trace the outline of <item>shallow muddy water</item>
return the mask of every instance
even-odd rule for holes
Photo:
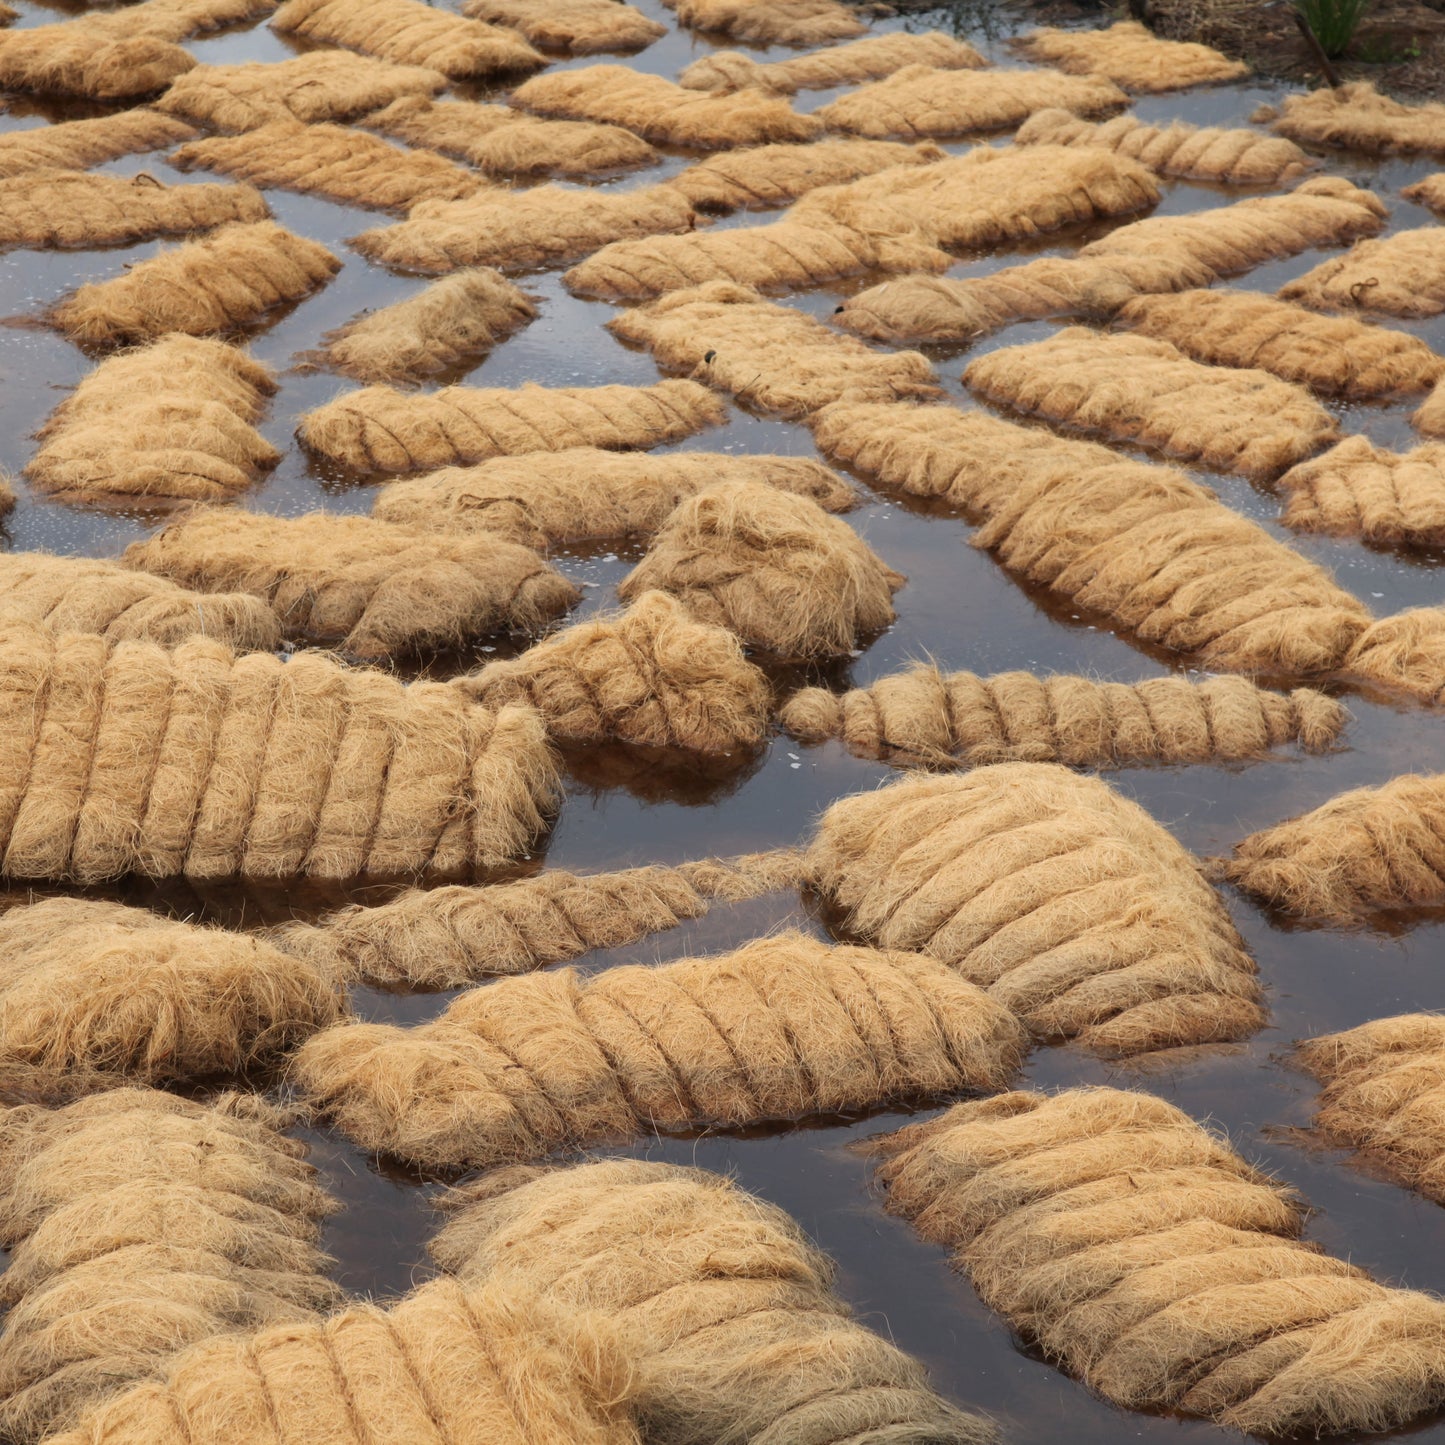
[[[1231,894],[1226,901],[1258,961],[1272,1007],[1272,1026],[1245,1046],[1142,1070],[1111,1067],[1069,1048],[1036,1048],[1023,1073],[1025,1085],[1138,1084],[1227,1129],[1237,1147],[1300,1188],[1316,1208],[1308,1236],[1390,1280],[1445,1292],[1445,1209],[1358,1172],[1341,1153],[1317,1151],[1284,1131],[1307,1120],[1314,1087],[1280,1058],[1291,1040],[1445,1002],[1445,919],[1417,918],[1390,935],[1294,929]],[[884,1213],[870,1189],[870,1165],[847,1146],[895,1122],[889,1115],[810,1127],[654,1140],[627,1152],[719,1169],[794,1214],[840,1265],[840,1288],[865,1320],[926,1361],[944,1393],[997,1415],[1014,1443],[1205,1440],[1214,1427],[1114,1410],[1022,1350],[936,1250]],[[1022,588],[969,542],[970,528],[956,514],[872,492],[850,520],[887,562],[908,575],[896,624],[857,657],[825,672],[831,685],[864,684],[924,655],[949,668],[1065,670],[1131,682],[1179,665]],[[779,735],[756,760],[707,777],[662,766],[658,760],[579,750],[569,758],[568,799],[536,865],[592,870],[758,849],[797,841],[828,802],[885,780],[888,768],[850,758],[838,744],[806,749]],[[1343,750],[1322,758],[1285,753],[1246,768],[1195,767],[1125,770],[1109,778],[1198,854],[1216,854],[1250,831],[1316,805],[1344,788],[1445,766],[1445,715],[1349,696],[1353,718]],[[280,222],[330,246],[346,263],[330,285],[253,335],[253,352],[285,373],[263,430],[286,457],[243,505],[292,516],[312,509],[367,512],[375,489],[364,479],[310,462],[290,437],[297,415],[349,386],[330,374],[287,371],[295,357],[359,311],[410,295],[426,283],[368,265],[344,241],[385,217],[283,192],[267,193]],[[59,335],[24,322],[82,280],[105,278],[160,249],[157,243],[76,254],[17,251],[0,257],[0,424],[0,466],[17,473],[34,448],[29,436],[92,361]],[[353,1291],[393,1294],[425,1276],[435,1186],[369,1159],[325,1130],[310,1132],[314,1161],[347,1208],[327,1229],[340,1280]],[[527,277],[541,316],[464,376],[475,385],[649,383],[659,374],[649,356],[626,349],[601,328],[614,308],[569,297],[555,271]],[[1380,615],[1443,601],[1439,555],[1371,552],[1356,542],[1299,538],[1277,526],[1278,498],[1241,480],[1198,473],[1232,505],[1323,563]],[[33,498],[20,483],[21,504],[4,525],[3,546],[111,557],[160,518],[67,507]],[[780,895],[728,908],[632,947],[583,959],[585,968],[723,949],[782,925],[820,929],[795,897]],[[126,897],[243,926],[314,913],[339,901],[336,890],[192,893],[184,887],[125,889]],[[1243,85],[1139,101],[1140,117],[1239,125],[1276,90]],[[813,455],[807,430],[733,409],[728,424],[690,440],[687,447]],[[1377,190],[1391,208],[1391,230],[1433,223],[1429,213],[1400,199],[1400,188],[1435,169],[1430,163],[1329,158],[1329,169]],[[1000,64],[1014,63],[1001,40],[1026,23],[974,8],[942,8],[880,23],[878,29],[956,27]],[[614,588],[638,553],[602,548],[557,559],[587,592],[574,618],[615,605]],[[202,61],[278,60],[296,52],[263,24],[189,45]],[[1418,441],[1405,422],[1411,403],[1336,408],[1345,429],[1403,450]],[[355,1002],[364,1016],[413,1022],[435,1015],[449,996],[362,993]],[[628,64],[670,76],[713,46],[676,30]],[[1167,183],[1160,213],[1219,206],[1247,193]],[[96,111],[12,97],[0,131]],[[1322,259],[1312,252],[1261,268],[1231,284],[1269,292]],[[149,154],[102,168],[124,175],[147,169],[168,182],[202,181]],[[820,317],[868,279],[784,299]],[[962,351],[934,350],[950,401],[971,408],[960,382]],[[1006,328],[968,354],[1048,335],[1044,323]],[[977,275],[1015,262],[1015,252],[962,258],[950,274]],[[689,162],[677,154],[658,167],[606,183],[623,188],[649,184]],[[25,26],[64,18],[63,6],[16,0]],[[1038,251],[1070,252],[1096,232],[1055,236]],[[1410,328],[1445,350],[1445,319]],[[1445,1419],[1403,1433],[1445,1443]],[[803,93],[798,106],[814,110],[835,92]],[[644,11],[671,22],[658,0],[634,0]],[[495,638],[477,656],[516,645]],[[749,224],[755,213],[715,223]]]

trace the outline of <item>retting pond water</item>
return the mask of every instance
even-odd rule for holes
[[[1445,1292],[1445,1209],[1362,1173],[1343,1155],[1314,1148],[1290,1129],[1306,1123],[1314,1088],[1282,1058],[1291,1040],[1445,1002],[1445,916],[1411,918],[1389,933],[1301,930],[1232,895],[1227,904],[1258,960],[1272,1009],[1272,1026],[1246,1045],[1125,1070],[1067,1048],[1036,1048],[1023,1074],[1027,1086],[1109,1082],[1150,1089],[1225,1129],[1244,1153],[1299,1187],[1316,1208],[1307,1235],[1388,1280]],[[1013,1443],[1206,1440],[1215,1427],[1115,1410],[1021,1348],[935,1248],[883,1213],[852,1141],[895,1124],[895,1115],[804,1126],[653,1139],[627,1152],[724,1171],[793,1214],[840,1264],[840,1288],[864,1320],[925,1361],[943,1392],[996,1414]],[[850,758],[838,744],[806,749],[779,735],[755,761],[707,776],[612,751],[573,754],[563,813],[531,866],[597,870],[770,847],[797,841],[829,802],[889,777],[887,768]],[[895,625],[861,654],[825,674],[832,686],[861,685],[925,655],[950,668],[1064,670],[1130,682],[1179,666],[1020,586],[968,542],[970,529],[956,513],[871,492],[851,521],[885,560],[908,576]],[[1250,831],[1316,805],[1339,790],[1445,764],[1445,716],[1350,695],[1353,718],[1343,750],[1319,758],[1283,754],[1252,766],[1125,770],[1109,778],[1198,854],[1216,854]],[[412,294],[425,282],[372,267],[344,245],[378,217],[324,201],[273,191],[267,197],[282,224],[329,245],[346,265],[321,293],[270,321],[249,338],[254,353],[284,374],[263,430],[286,456],[242,505],[289,516],[314,509],[367,512],[374,490],[365,480],[308,459],[291,437],[297,415],[346,388],[336,376],[290,370],[295,357],[356,313]],[[29,436],[92,360],[61,337],[25,321],[82,280],[104,279],[160,248],[155,244],[73,254],[15,251],[0,260],[0,467],[18,472],[34,448]],[[437,1185],[364,1157],[336,1134],[308,1133],[324,1181],[347,1206],[326,1230],[339,1281],[355,1292],[393,1295],[425,1277]],[[602,330],[613,308],[570,297],[555,271],[526,277],[541,317],[464,375],[474,385],[652,383],[657,367]],[[1440,554],[1371,552],[1355,542],[1295,537],[1277,526],[1278,498],[1241,480],[1199,473],[1232,505],[1326,566],[1380,615],[1441,601]],[[5,525],[4,546],[109,557],[159,522],[158,515],[57,506],[20,486],[21,503]],[[583,959],[585,969],[720,950],[786,924],[822,932],[795,897],[780,895],[729,908],[633,947]],[[130,887],[123,897],[242,926],[317,913],[342,895],[314,890],[195,893]],[[1028,19],[973,5],[936,7],[878,23],[878,30],[953,28],[1003,66],[1016,63],[1003,42]],[[1243,84],[1139,101],[1142,119],[1242,125],[1275,88]],[[693,448],[814,455],[807,430],[733,409],[730,422],[685,444]],[[1431,164],[1330,156],[1328,168],[1378,192],[1391,208],[1391,230],[1434,223],[1399,193]],[[608,607],[636,552],[590,548],[557,559],[587,593],[574,618]],[[297,48],[263,24],[190,43],[201,61],[287,59]],[[668,36],[628,63],[670,77],[714,45],[680,30],[658,0],[634,2],[671,26]],[[1344,429],[1401,449],[1415,443],[1402,404],[1335,407]],[[354,1002],[366,1017],[418,1022],[439,1012],[449,996],[363,993]],[[97,108],[11,97],[0,131],[101,112]],[[1161,214],[1225,205],[1241,193],[1166,183]],[[1268,293],[1322,259],[1312,252],[1251,272],[1235,284]],[[879,278],[789,296],[786,302],[825,317],[845,294]],[[178,174],[156,153],[103,167],[119,175],[149,170],[169,183],[214,179]],[[974,406],[960,385],[961,351],[932,349],[951,402]],[[16,0],[24,27],[64,18],[68,0]],[[972,348],[975,353],[1048,335],[1049,324],[1012,326]],[[951,274],[979,275],[1017,260],[1019,252],[964,257]],[[650,183],[689,162],[678,153],[653,170],[602,183],[624,188]],[[1053,236],[1037,251],[1067,254],[1103,229]],[[1403,1433],[1445,1443],[1445,1417]],[[1411,327],[1445,350],[1445,320]],[[837,92],[803,93],[798,106],[814,110]],[[493,638],[476,655],[517,645]]]

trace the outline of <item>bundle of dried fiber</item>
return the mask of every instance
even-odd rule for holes
[[[512,93],[511,104],[544,116],[588,120],[623,126],[650,141],[706,150],[719,150],[771,142],[812,140],[821,134],[823,125],[816,117],[799,114],[781,97],[752,89],[721,95],[689,91],[659,76],[616,65],[598,65],[534,77]]]
[[[1340,668],[1347,679],[1374,685],[1435,705],[1445,702],[1445,607],[1414,608],[1375,622],[1359,637]]]
[[[1437,214],[1445,213],[1445,173],[1437,173],[1402,189],[1401,194],[1405,199],[1414,201],[1424,206]]]
[[[337,1206],[315,1183],[301,1146],[280,1133],[292,1118],[255,1096],[224,1095],[208,1106],[153,1090],[128,1088],[92,1095],[60,1110],[18,1107],[0,1117],[4,1186],[0,1193],[0,1236],[12,1254],[0,1296],[11,1307],[0,1333],[0,1425],[8,1439],[30,1442],[72,1425],[89,1407],[164,1368],[170,1357],[194,1343],[234,1330],[299,1324],[339,1302],[341,1291],[322,1274],[330,1262],[315,1246],[320,1221]]]
[[[286,0],[269,23],[283,34],[296,34],[310,41],[339,46],[407,66],[425,67],[455,80],[485,78],[534,70],[546,64],[545,58],[513,30],[462,17],[415,0]]]
[[[783,45],[808,46],[856,36],[866,27],[853,8],[836,0],[662,0],[677,13],[680,23],[700,30],[725,33],[735,40],[754,45]]]
[[[72,500],[155,497],[221,502],[241,494],[279,460],[279,455],[252,426],[277,388],[272,371],[239,349],[214,340],[171,335],[152,345],[106,359],[86,376],[37,433],[42,444],[25,467],[26,476],[39,492]]]
[[[329,336],[322,357],[330,368],[367,383],[417,380],[449,370],[480,357],[530,323],[538,314],[532,299],[494,270],[478,268],[461,271],[435,282],[408,299],[362,315]]]
[[[142,343],[181,333],[196,336],[235,330],[261,321],[272,309],[296,303],[325,285],[343,264],[325,246],[268,221],[225,226],[207,236],[136,263],[111,280],[84,285],[48,309],[47,319],[77,343],[96,345]]]
[[[273,651],[281,645],[281,620],[264,601],[242,593],[204,594],[187,590],[161,578],[137,574],[108,561],[35,552],[0,553],[0,624],[20,620],[44,625],[56,632],[96,633],[113,641],[133,639],[173,646],[193,636],[211,636],[239,651]]]
[[[136,109],[94,119],[64,122],[0,134],[0,178],[9,178],[40,169],[80,170],[127,155],[155,150],[194,136],[194,128],[185,121],[147,109]]]
[[[1161,176],[1234,185],[1271,186],[1295,180],[1317,164],[1290,140],[1266,137],[1248,129],[1201,128],[1179,120],[1164,127],[1152,125],[1127,114],[1094,124],[1063,109],[1050,109],[1034,113],[1018,130],[1014,143],[1022,145],[1044,144],[1103,147],[1140,161]]]
[[[1360,241],[1343,255],[1326,261],[1280,288],[1278,297],[1317,309],[1360,309],[1403,318],[1433,317],[1445,310],[1445,231],[1436,226],[1399,232],[1382,239]]]
[[[292,118],[307,123],[349,120],[409,96],[431,96],[445,88],[448,79],[435,70],[395,65],[382,60],[338,50],[317,50],[284,61],[220,66],[199,65],[176,80],[156,103],[160,110],[224,131],[245,131],[278,119]]]
[[[421,200],[459,200],[489,186],[479,175],[430,152],[399,148],[353,127],[333,124],[305,124],[286,117],[233,137],[212,137],[184,144],[169,159],[181,171],[197,167],[216,171],[262,187],[298,191],[349,205],[384,210],[406,211]]]
[[[354,656],[377,660],[434,648],[458,647],[492,631],[535,629],[570,608],[580,597],[578,590],[530,549],[483,534],[453,536],[416,530],[362,516],[319,512],[288,518],[227,508],[199,509],[125,549],[123,565],[206,591],[242,591],[261,597],[275,609],[289,637],[338,646]]]
[[[848,511],[858,500],[853,488],[825,466],[808,458],[708,452],[614,453],[592,448],[574,448],[552,453],[533,453],[521,458],[500,457],[471,468],[448,469],[388,485],[379,492],[371,514],[386,521],[455,534],[485,532],[541,550],[556,545],[616,537],[652,537],[682,500],[722,480],[757,482],[810,498],[829,511]]]
[[[691,64],[680,74],[678,83],[685,88],[711,91],[755,88],[791,95],[800,90],[840,88],[887,76],[904,67],[918,64],[940,70],[984,68],[988,63],[976,49],[964,41],[938,31],[919,34],[896,33],[874,37],[789,58],[780,62],[762,63],[736,51],[716,51]]]
[[[1231,1147],[1161,1098],[1113,1089],[1073,1089],[1054,1096],[1020,1092],[956,1107],[940,1117],[874,1141],[890,1212],[908,1217],[929,1240],[950,1248],[985,1303],[1002,1313],[1024,1338],[1108,1400],[1119,1406],[1200,1416],[1240,1433],[1295,1437],[1387,1430],[1437,1408],[1445,1387],[1445,1300],[1378,1284],[1363,1271],[1299,1240],[1307,1210],[1295,1192],[1251,1167]]]
[[[366,117],[365,125],[414,146],[426,147],[459,157],[488,174],[515,176],[542,174],[584,176],[653,164],[659,157],[649,142],[620,127],[589,122],[540,120],[497,105],[457,100],[438,105],[423,95],[404,97]],[[618,8],[618,0],[602,0],[611,8]]]
[[[348,670],[321,653],[303,653],[288,661],[260,652],[237,657],[212,639],[191,639],[172,651],[137,642],[107,643],[101,639],[11,623],[0,631],[0,871],[4,876],[93,883],[134,873],[155,877],[329,877],[458,872],[508,863],[534,842],[557,799],[557,773],[539,716],[519,707],[492,714],[444,683],[404,684],[379,672]]]
[[[296,1079],[311,1101],[359,1146],[428,1166],[485,1165],[519,1161],[662,1129],[741,1125],[865,1108],[952,1091],[1001,1088],[1020,1064],[1027,1036],[1008,1010],[931,958],[857,948],[832,948],[795,932],[758,940],[729,954],[652,966],[624,966],[584,979],[572,969],[507,978],[460,995],[437,1019],[413,1029],[353,1022],[316,1033],[293,1057]]]
[[[1030,59],[1072,74],[1103,76],[1134,93],[1153,94],[1243,79],[1251,73],[1247,64],[1230,58],[1206,45],[1161,39],[1137,21],[1122,21],[1101,30],[1062,30],[1050,27],[1039,28],[1013,42],[1015,48]]]
[[[995,351],[973,361],[964,371],[965,384],[992,402],[1083,431],[1152,448],[1215,469],[1262,480],[1270,479],[1340,436],[1338,421],[1303,389],[1262,371],[1200,365],[1168,342],[1141,336],[1109,335],[1074,326],[1038,343]]]
[[[1411,424],[1424,435],[1432,437],[1445,437],[1445,376],[1442,376],[1422,403],[1410,417]]]
[[[553,1298],[604,1313],[639,1343],[637,1407],[646,1438],[660,1445],[709,1445],[723,1439],[861,1444],[872,1441],[927,1442],[931,1445],[993,1445],[997,1438],[989,1421],[954,1408],[933,1393],[919,1364],[855,1321],[833,1287],[835,1270],[791,1218],[713,1173],[649,1161],[616,1159],[564,1169],[513,1168],[440,1197],[449,1219],[430,1247],[436,1259],[465,1280],[540,1289]]]
[[[487,978],[532,972],[600,949],[617,948],[707,914],[716,902],[738,902],[800,886],[802,857],[789,849],[725,860],[711,859],[672,867],[650,866],[588,876],[553,870],[519,881],[482,887],[453,885],[430,890],[412,889],[377,907],[351,905],[315,924],[289,923],[273,936],[278,948],[313,960],[338,977],[379,988],[457,989]]]
[[[853,754],[906,767],[978,766],[1006,762],[1051,762],[1092,767],[1147,763],[1180,764],[1258,759],[1271,749],[1296,741],[1308,751],[1326,751],[1342,734],[1347,716],[1342,706],[1320,692],[1299,688],[1286,695],[1263,690],[1239,677],[1212,677],[1196,683],[1181,677],[1157,677],[1135,684],[1103,683],[1081,676],[1040,676],[1020,671],[984,677],[968,672],[944,673],[935,666],[921,663],[840,696],[815,686],[795,693],[780,710],[779,721],[792,736],[811,743],[841,737]]]
[[[296,432],[304,447],[360,471],[419,471],[535,452],[552,452],[582,446],[621,450],[641,449],[683,439],[725,419],[726,407],[709,389],[689,380],[666,380],[648,388],[616,385],[587,388],[549,388],[529,383],[516,390],[452,387],[418,396],[379,385],[348,393],[302,416]]]
[[[414,207],[407,219],[390,226],[364,232],[351,240],[352,247],[369,260],[409,271],[436,274],[466,266],[489,265],[509,269],[537,269],[570,260],[624,238],[690,230],[698,221],[684,194],[664,184],[628,191],[568,188],[544,184],[530,189],[486,189],[465,200],[423,202]]]
[[[5,474],[0,473],[0,518],[4,517],[16,507],[17,498],[9,479]]]
[[[1067,76],[1052,70],[942,70],[915,64],[844,95],[820,108],[815,114],[831,129],[876,138],[900,137],[913,138],[943,137],[1014,128],[1037,110],[1060,107],[1080,115],[1100,115],[1126,107],[1127,94],[1103,76]]]
[[[634,1365],[614,1326],[599,1316],[568,1311],[511,1285],[465,1290],[452,1280],[431,1281],[386,1309],[360,1302],[328,1318],[203,1341],[167,1363],[161,1380],[142,1384],[91,1411],[74,1430],[53,1439],[47,1445],[236,1445],[242,1422],[250,1445],[283,1445],[290,1440],[327,1441],[340,1445],[414,1445],[423,1440],[567,1441],[569,1445],[640,1445],[633,1417]]]
[[[1365,606],[1337,586],[1327,572],[1287,547],[1179,472],[1123,458],[1104,447],[954,408],[842,405],[818,412],[812,422],[815,442],[825,454],[907,493],[946,500],[984,523],[974,544],[994,551],[1004,566],[1151,643],[1198,657],[1209,668],[1302,676],[1337,670],[1372,620]]]
[[[1445,154],[1445,105],[1438,103],[1406,104],[1380,94],[1369,81],[1355,81],[1338,87],[1285,96],[1272,129],[1294,140],[1318,146],[1388,154],[1399,153]]]
[[[57,248],[86,248],[133,243],[158,237],[208,229],[232,221],[262,221],[271,213],[262,195],[250,186],[223,184],[165,186],[145,173],[132,177],[48,169],[39,169],[0,179],[0,247]]]
[[[530,43],[540,48],[575,55],[609,52],[625,54],[642,50],[667,33],[666,27],[619,0],[465,0],[461,10],[467,17],[508,26],[520,32]]]
[[[1281,520],[1300,531],[1359,537],[1370,543],[1399,547],[1438,547],[1445,543],[1445,445],[1431,442],[1403,454],[1377,448],[1363,434],[1348,437],[1321,456],[1295,466],[1278,483],[1287,500]]]
[[[275,1062],[315,1030],[333,1023],[345,1007],[338,974],[312,960],[294,957],[247,935],[163,919],[145,910],[103,901],[56,898],[0,913],[0,1076],[35,1077],[53,1086],[103,1083],[106,1076],[125,1075],[140,1082],[197,1081]]]
[[[719,482],[680,503],[659,531],[645,558],[619,583],[618,594],[624,601],[639,599],[653,587],[674,595],[697,620],[727,628],[746,644],[789,659],[845,655],[895,620],[891,596],[907,579],[887,566],[846,522],[830,516],[808,498],[749,481]]]

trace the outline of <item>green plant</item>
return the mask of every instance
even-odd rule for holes
[[[1295,0],[1296,7],[1327,57],[1336,58],[1344,53],[1370,6],[1371,0]]]

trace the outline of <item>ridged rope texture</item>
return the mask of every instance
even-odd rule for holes
[[[1104,76],[1134,94],[1155,94],[1198,86],[1241,80],[1250,74],[1249,65],[1231,59],[1207,45],[1169,40],[1156,36],[1144,24],[1124,20],[1098,30],[1064,30],[1043,26],[1016,40],[1015,47],[1027,57],[1070,74]]]
[[[1445,310],[1445,233],[1434,226],[1396,233],[1381,239],[1360,241],[1342,256],[1331,258],[1281,287],[1277,296],[1317,310],[1361,310],[1407,319],[1435,316]]]
[[[1308,93],[1285,96],[1273,128],[1283,136],[1317,146],[1389,154],[1403,153],[1445,155],[1445,106],[1439,103],[1409,104],[1381,95],[1369,81],[1354,81],[1336,88],[1322,87]]]
[[[0,137],[0,179],[18,176],[29,171],[50,169],[80,170],[128,155],[151,151],[191,138],[196,132],[186,121],[143,108],[93,119],[54,123],[35,129],[9,132]]]
[[[1280,477],[1278,485],[1286,500],[1281,520],[1296,530],[1360,538],[1380,546],[1434,548],[1445,544],[1445,445],[1430,442],[1403,454],[1375,447],[1366,436],[1354,434],[1314,459],[1299,464]]]
[[[835,0],[662,0],[676,11],[679,23],[707,32],[719,32],[745,44],[809,46],[857,36],[866,26],[852,7]]]

